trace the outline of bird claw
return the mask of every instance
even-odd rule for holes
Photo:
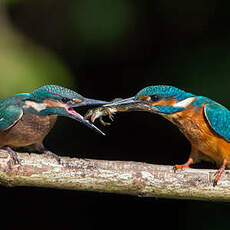
[[[15,166],[16,165],[20,165],[20,161],[17,154],[14,150],[9,147],[5,147],[5,150],[8,151],[9,154]]]
[[[224,159],[221,166],[216,172],[215,175],[214,173],[215,178],[213,182],[213,187],[215,187],[220,179],[225,170],[227,162],[227,161],[228,160]]]
[[[219,181],[221,176],[223,172],[220,173],[219,170],[214,173],[215,179],[213,181],[213,187],[217,186],[218,182]]]
[[[213,187],[215,187],[217,185],[218,181],[217,179],[214,179],[213,183]]]
[[[190,166],[193,162],[194,164],[194,160],[191,156],[186,163],[181,165],[175,165],[173,168],[174,172],[176,172],[176,170],[181,169],[179,170],[184,170],[186,168],[190,168]]]
[[[173,166],[173,168],[174,174],[178,169],[183,170],[187,168],[191,168],[187,165],[185,164],[181,165],[177,165]]]
[[[52,152],[48,150],[47,150],[45,151],[44,152],[44,153],[46,156],[54,158],[58,163],[59,164],[63,163],[61,162],[61,158],[59,156]]]

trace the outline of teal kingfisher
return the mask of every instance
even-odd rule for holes
[[[46,153],[51,155],[57,159],[60,163],[60,158],[53,153],[46,150],[43,144],[44,139],[54,125],[58,116],[65,116],[79,121],[94,130],[104,135],[104,133],[74,110],[74,109],[82,106],[103,105],[108,103],[104,101],[85,98],[79,94],[69,89],[60,86],[52,85],[47,85],[39,88],[30,93],[25,93],[17,94],[14,96],[9,97],[0,101],[0,148],[4,148],[8,150],[16,163],[19,163],[17,155],[12,148],[22,147],[26,147],[32,150],[35,150],[42,153]]]
[[[178,127],[180,131],[184,134],[191,144],[191,152],[188,161],[182,165],[177,165],[173,168],[176,169],[190,168],[188,167],[199,160],[210,160],[215,162],[220,167],[216,174],[213,184],[215,187],[226,167],[230,167],[230,111],[220,104],[204,96],[198,96],[184,91],[172,86],[162,85],[157,85],[155,86],[150,86],[145,88],[140,91],[133,97],[121,100],[100,107],[111,111],[117,108],[117,111],[123,111],[118,107],[128,107],[125,111],[132,111],[136,110],[141,111],[146,111],[158,114],[169,120]]]

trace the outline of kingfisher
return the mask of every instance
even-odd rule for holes
[[[99,133],[104,135],[105,134],[73,109],[83,106],[102,105],[108,103],[104,101],[86,98],[72,90],[56,85],[45,85],[35,90],[31,93],[21,93],[7,98],[0,101],[0,148],[4,148],[9,152],[15,164],[20,163],[14,148],[23,147],[53,156],[60,162],[60,158],[55,154],[49,151],[44,147],[43,142],[44,139],[56,122],[58,116],[65,116],[77,120]]]
[[[121,100],[102,106],[102,108],[118,108],[122,106],[129,106],[130,110],[144,111],[159,114],[176,125],[189,141],[191,144],[191,150],[190,155],[186,163],[174,166],[175,170],[180,169],[189,168],[191,164],[198,162],[199,160],[214,161],[219,168],[216,174],[213,182],[213,186],[217,185],[225,168],[229,168],[230,164],[230,111],[222,105],[204,96],[198,96],[184,91],[172,86],[164,85],[156,85],[147,87],[141,90],[133,97]]]

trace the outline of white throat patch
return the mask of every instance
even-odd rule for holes
[[[37,111],[39,112],[45,109],[46,109],[47,105],[43,103],[39,103],[27,100],[26,102],[25,100],[25,103],[24,108],[29,109],[27,108],[32,108]]]
[[[185,108],[191,104],[196,98],[197,97],[190,97],[188,98],[183,100],[173,105],[173,107],[184,107]]]

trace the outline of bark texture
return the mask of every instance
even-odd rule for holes
[[[89,191],[105,192],[110,193],[127,194],[136,196],[151,197],[202,200],[225,201],[230,201],[230,176],[228,170],[224,173],[216,187],[213,187],[213,181],[216,170],[198,169],[187,169],[174,172],[172,166],[166,166],[143,163],[139,162],[98,160],[62,157],[62,164],[58,164],[54,158],[39,154],[17,153],[20,160],[20,165],[15,165],[7,151],[0,150],[0,185],[5,186],[30,186]]]

